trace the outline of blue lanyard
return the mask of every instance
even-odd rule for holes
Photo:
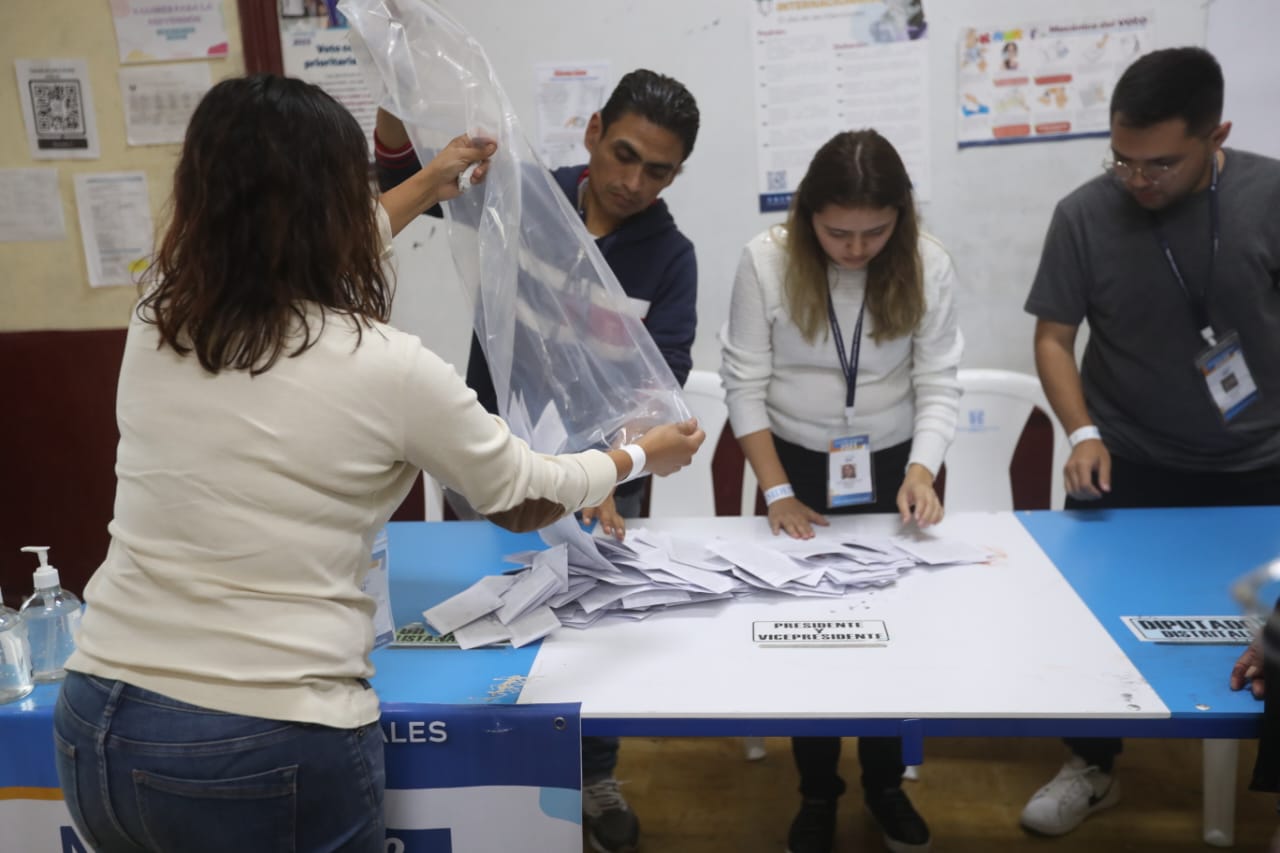
[[[856,394],[856,378],[860,355],[861,339],[866,302],[865,290],[852,341],[852,359],[850,360],[845,345],[829,287],[827,295],[829,320],[842,370],[846,380],[846,393],[845,406],[847,419],[851,420]]]
[[[1219,173],[1217,151],[1212,156],[1209,192],[1211,236],[1211,253],[1207,279],[1203,292],[1198,295],[1191,292],[1176,260],[1158,217],[1153,214],[1153,221],[1159,243],[1174,277],[1189,302],[1201,335],[1210,346],[1216,345],[1216,334],[1207,310],[1207,299],[1209,290],[1213,282],[1216,259],[1219,250],[1220,236],[1218,192],[1218,183]]]

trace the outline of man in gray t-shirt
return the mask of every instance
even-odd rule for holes
[[[1111,153],[1106,172],[1065,197],[1055,209],[1026,310],[1036,316],[1035,361],[1049,401],[1071,439],[1072,451],[1064,473],[1069,508],[1280,504],[1280,218],[1280,160],[1222,147],[1232,126],[1222,122],[1223,80],[1217,61],[1201,48],[1154,51],[1131,64],[1117,84],[1111,101]],[[1118,739],[1074,738],[1067,741],[1074,754],[1055,779],[1035,794],[1022,813],[1023,826],[1044,834],[1062,834],[1119,798],[1111,767],[1122,746]],[[1078,371],[1073,350],[1080,322],[1088,319],[1091,335]]]

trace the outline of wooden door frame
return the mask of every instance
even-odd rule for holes
[[[259,73],[266,72],[284,74],[277,0],[237,0],[246,73]]]

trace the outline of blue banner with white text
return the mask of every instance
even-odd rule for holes
[[[577,853],[581,848],[581,777],[580,706],[576,704],[498,705],[405,704],[384,704],[381,725],[385,744],[387,853],[491,853],[498,850],[535,850],[541,853]]]

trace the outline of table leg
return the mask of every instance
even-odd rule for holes
[[[1225,739],[1204,739],[1203,744],[1203,838],[1206,844],[1218,847],[1232,847],[1234,842],[1235,797],[1238,754],[1238,741]]]
[[[902,759],[904,764],[908,766],[916,766],[923,763],[923,728],[922,721],[918,719],[902,720],[901,734],[902,744]]]

